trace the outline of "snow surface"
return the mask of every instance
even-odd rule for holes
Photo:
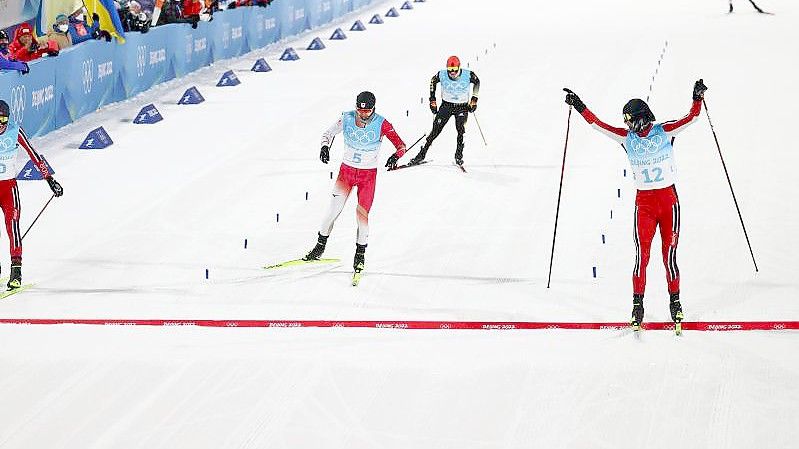
[[[384,2],[303,36],[175,80],[34,141],[55,168],[66,194],[53,202],[25,240],[24,278],[37,286],[0,302],[0,318],[455,320],[619,322],[630,316],[633,188],[623,151],[573,113],[551,288],[546,286],[567,114],[562,87],[573,88],[599,117],[621,126],[621,106],[631,97],[648,98],[658,120],[678,119],[688,111],[693,81],[704,77],[711,114],[761,272],[755,274],[706,116],[676,139],[682,224],[679,260],[687,321],[799,320],[796,148],[790,139],[795,105],[799,4],[785,0],[758,1],[775,16],[757,15],[745,1],[729,16],[726,2],[608,0],[592,2],[430,0],[342,41],[326,41],[326,51],[300,51],[299,62],[276,61],[285,46],[304,48],[310,40],[402,3]],[[635,338],[629,331],[414,331],[366,329],[232,329],[0,325],[0,448],[376,448],[602,448],[606,447],[789,448],[799,437],[797,332],[689,332],[682,338],[653,330]],[[328,166],[318,161],[320,135],[363,89],[376,92],[378,109],[410,145],[433,123],[426,102],[429,79],[451,53],[459,55],[483,80],[477,115],[489,145],[484,147],[472,117],[467,125],[466,175],[452,166],[455,129],[451,123],[428,152],[431,165],[379,175],[365,275],[357,290],[348,284],[355,237],[354,197],[337,222],[325,256],[342,258],[341,265],[266,272],[260,266],[298,257],[312,248],[341,156],[340,138]],[[667,295],[656,236],[648,274],[647,321],[668,321]],[[22,184],[24,229],[50,196],[45,182]],[[88,130],[103,125],[116,143],[105,151],[76,150]],[[153,101],[167,119],[152,126],[129,123],[141,107]],[[177,106],[177,98],[195,84],[208,101],[198,106]],[[235,69],[243,85],[216,89],[216,81],[227,69]],[[266,74],[247,71],[263,55],[275,70]],[[382,161],[393,150],[385,141]]]

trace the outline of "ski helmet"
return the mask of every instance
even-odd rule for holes
[[[631,130],[638,132],[642,130],[650,123],[656,120],[656,119],[646,102],[640,99],[632,99],[623,107],[623,114],[625,122]]]
[[[453,70],[451,69],[460,70],[461,65],[460,61],[458,57],[453,55],[448,58],[446,63],[448,71],[449,70]]]
[[[356,108],[361,109],[374,109],[376,101],[374,94],[368,91],[364,91],[359,94],[356,99]]]

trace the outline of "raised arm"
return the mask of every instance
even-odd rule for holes
[[[603,134],[620,143],[623,143],[627,135],[628,131],[627,129],[615,127],[608,124],[596,117],[585,105],[575,93],[568,89],[563,88],[567,92],[566,103],[574,107],[593,128]]]
[[[704,94],[708,87],[704,85],[702,78],[695,83],[693,93],[693,102],[689,113],[681,119],[663,123],[663,128],[669,137],[673,137],[675,136],[697,120],[700,113]]]

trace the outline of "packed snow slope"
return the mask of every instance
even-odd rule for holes
[[[687,114],[694,81],[702,77],[709,88],[705,97],[760,271],[756,274],[706,114],[675,140],[682,222],[678,260],[686,321],[799,320],[797,163],[791,137],[796,88],[799,5],[785,0],[759,0],[776,15],[758,14],[744,1],[728,16],[725,2],[607,0],[591,2],[429,0],[341,41],[327,41],[324,51],[299,51],[299,62],[277,61],[284,47],[304,48],[311,40],[402,4],[385,1],[322,29],[168,83],[33,142],[53,166],[66,194],[52,202],[25,239],[24,279],[36,286],[0,302],[0,318],[443,320],[591,322],[627,321],[631,303],[633,185],[624,151],[572,112],[551,285],[546,284],[569,111],[561,88],[571,87],[600,118],[622,127],[621,108],[629,98],[646,98],[660,122]],[[794,447],[799,425],[796,332],[688,333],[679,339],[667,332],[591,331],[409,331],[366,329],[227,329],[0,325],[0,447],[391,448]],[[379,174],[364,277],[358,289],[349,285],[355,238],[355,195],[334,227],[325,255],[342,259],[337,265],[266,271],[262,266],[300,257],[314,245],[343,149],[338,137],[328,166],[318,160],[320,136],[364,89],[376,93],[377,107],[409,145],[429,130],[433,119],[426,102],[429,79],[455,53],[482,81],[478,111],[467,123],[464,175],[452,165],[455,146],[454,122],[432,145],[426,166]],[[648,272],[646,321],[668,321],[667,295],[657,236]],[[50,196],[45,182],[22,184],[24,230]],[[83,137],[96,126],[104,126],[116,143],[103,151],[76,150]],[[166,119],[156,125],[134,125],[129,121],[147,103],[155,103]],[[208,101],[192,107],[174,104],[189,86],[197,86]],[[215,88],[219,76],[233,68],[243,83],[233,88]],[[247,71],[260,56],[275,69],[267,74]],[[381,161],[394,150],[386,140]]]

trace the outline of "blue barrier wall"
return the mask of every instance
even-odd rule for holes
[[[24,76],[16,72],[0,72],[0,99],[6,100],[12,108],[12,120],[22,125],[29,135],[40,136],[70,123],[108,104],[129,98],[146,90],[157,84],[185,75],[220,60],[238,56],[332,21],[336,18],[370,4],[377,0],[275,0],[268,8],[247,7],[215,13],[213,22],[200,22],[197,30],[186,24],[172,24],[153,28],[146,34],[128,33],[126,43],[122,45],[100,41],[89,41],[63,51],[57,58],[47,57],[30,63],[30,73]]]

